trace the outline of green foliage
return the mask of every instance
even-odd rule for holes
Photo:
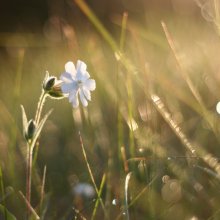
[[[16,220],[15,216],[7,210],[7,208],[2,205],[0,205],[0,216],[2,220]]]
[[[220,167],[220,120],[215,108],[219,100],[219,58],[220,54],[219,33],[219,2],[195,0],[199,7],[192,1],[158,1],[158,5],[150,1],[135,1],[135,5],[130,1],[115,1],[115,7],[96,5],[95,1],[91,3],[91,8],[82,0],[76,0],[77,10],[69,1],[65,7],[66,20],[54,17],[47,21],[43,29],[48,42],[40,38],[36,40],[33,35],[22,35],[28,44],[17,55],[9,58],[13,65],[0,65],[4,72],[0,90],[3,95],[0,101],[0,158],[3,175],[1,175],[1,193],[2,198],[1,215],[10,215],[5,206],[14,213],[18,219],[23,219],[27,211],[26,202],[30,206],[28,210],[32,210],[32,214],[46,220],[87,219],[158,219],[162,220],[183,219],[219,219],[220,195],[219,191]],[[96,81],[97,87],[87,109],[82,106],[73,110],[67,99],[56,101],[63,97],[57,76],[49,76],[48,71],[43,82],[41,73],[47,68],[55,74],[60,74],[67,60],[84,59],[92,76]],[[95,190],[94,197],[88,198],[81,192],[76,195],[75,186],[85,182],[92,185]],[[22,201],[14,195],[8,194],[6,188],[12,186],[15,191],[27,192]],[[14,68],[18,66],[19,74],[16,78],[15,95],[9,87],[14,87]],[[21,106],[22,130],[19,115],[18,103],[24,103],[25,108]],[[25,110],[31,115],[36,112],[34,119],[28,120]],[[37,107],[35,104],[41,88],[42,92]],[[9,172],[9,167],[14,167],[15,173]],[[15,46],[7,49],[7,53],[12,49],[14,54]],[[201,18],[209,19],[212,23],[208,23]],[[20,135],[19,129],[23,131],[23,139]],[[13,142],[9,132],[13,131]],[[79,129],[83,137],[78,137]],[[12,38],[8,37],[7,46]],[[33,167],[31,159],[34,154]],[[212,27],[216,27],[217,35]],[[42,170],[46,166],[47,172]],[[15,41],[19,39],[16,34]],[[25,174],[27,168],[29,173]]]
[[[36,142],[39,137],[39,136],[41,133],[43,127],[48,118],[52,112],[54,110],[51,110],[45,115],[44,116],[41,120],[39,124],[36,129],[35,133],[31,141],[30,147],[32,150],[35,146]]]

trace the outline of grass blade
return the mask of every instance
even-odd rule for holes
[[[40,122],[38,126],[37,127],[36,133],[35,134],[33,138],[31,143],[30,147],[33,151],[33,149],[38,138],[45,123],[49,116],[52,112],[53,110],[51,109],[43,118]]]
[[[29,210],[33,215],[36,220],[40,220],[40,218],[34,209],[28,201],[24,195],[20,190],[19,193],[21,197],[22,198],[29,209]]]
[[[84,158],[86,162],[87,168],[89,172],[90,177],[92,181],[94,187],[97,194],[97,196],[99,196],[99,192],[96,184],[95,181],[91,168],[88,161],[87,156],[83,143],[82,138],[80,132],[79,133],[80,142]],[[100,197],[100,202],[106,218],[108,219],[108,215],[107,217],[106,212],[104,204],[101,198]]]
[[[129,183],[132,173],[133,172],[129,172],[126,176],[125,183],[125,215],[127,220],[128,220],[130,219],[129,214],[129,210],[128,199],[129,201],[128,194]]]
[[[103,189],[106,181],[106,175],[104,174],[102,178],[101,184],[100,187],[98,194],[98,197],[96,201],[94,209],[92,215],[91,220],[94,220],[95,218],[95,217],[97,210],[100,200]]]
[[[91,21],[94,25],[99,31],[103,38],[108,42],[111,47],[115,52],[118,51],[118,47],[116,43],[109,33],[107,31],[105,28],[92,11],[87,5],[84,0],[75,0],[76,3],[79,7],[84,13]]]

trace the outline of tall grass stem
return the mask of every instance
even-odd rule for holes
[[[82,151],[87,167],[88,171],[94,187],[96,192],[97,196],[99,195],[99,191],[95,182],[95,180],[90,166],[88,161],[86,152],[84,146],[82,138],[80,133],[79,131],[80,146],[81,144]],[[101,206],[104,212],[106,218],[109,219],[107,215],[106,214],[106,210],[103,202],[101,198],[100,199]]]
[[[45,188],[46,174],[47,169],[46,164],[44,167],[42,181],[40,195],[40,212],[42,212],[42,208],[44,197],[45,191],[44,193]]]
[[[130,219],[129,212],[129,208],[128,206],[129,200],[128,196],[129,198],[129,183],[131,178],[132,172],[130,172],[126,175],[125,182],[125,189],[124,187],[125,193],[125,212],[126,220],[129,220]]]
[[[104,174],[102,178],[102,179],[99,190],[97,199],[95,205],[92,215],[91,220],[94,220],[95,218],[95,216],[97,211],[101,196],[103,190],[106,180],[106,174]]]
[[[21,197],[24,201],[26,204],[28,208],[30,213],[32,213],[33,217],[34,215],[35,220],[40,220],[40,218],[34,209],[31,205],[30,203],[21,191],[19,191],[19,193]]]

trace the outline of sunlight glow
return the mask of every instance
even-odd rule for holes
[[[216,110],[219,115],[220,113],[220,102],[218,102],[216,106]]]

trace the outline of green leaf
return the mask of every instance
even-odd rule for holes
[[[31,143],[31,147],[32,151],[38,138],[45,123],[47,119],[52,112],[52,108],[43,118],[40,122],[36,130],[35,134]]]
[[[23,131],[23,135],[25,135],[25,132],[28,125],[28,122],[24,107],[23,106],[22,104],[21,106],[22,113],[22,117]]]
[[[16,217],[7,210],[6,207],[5,207],[2,205],[0,205],[0,219],[5,220],[16,220]]]

